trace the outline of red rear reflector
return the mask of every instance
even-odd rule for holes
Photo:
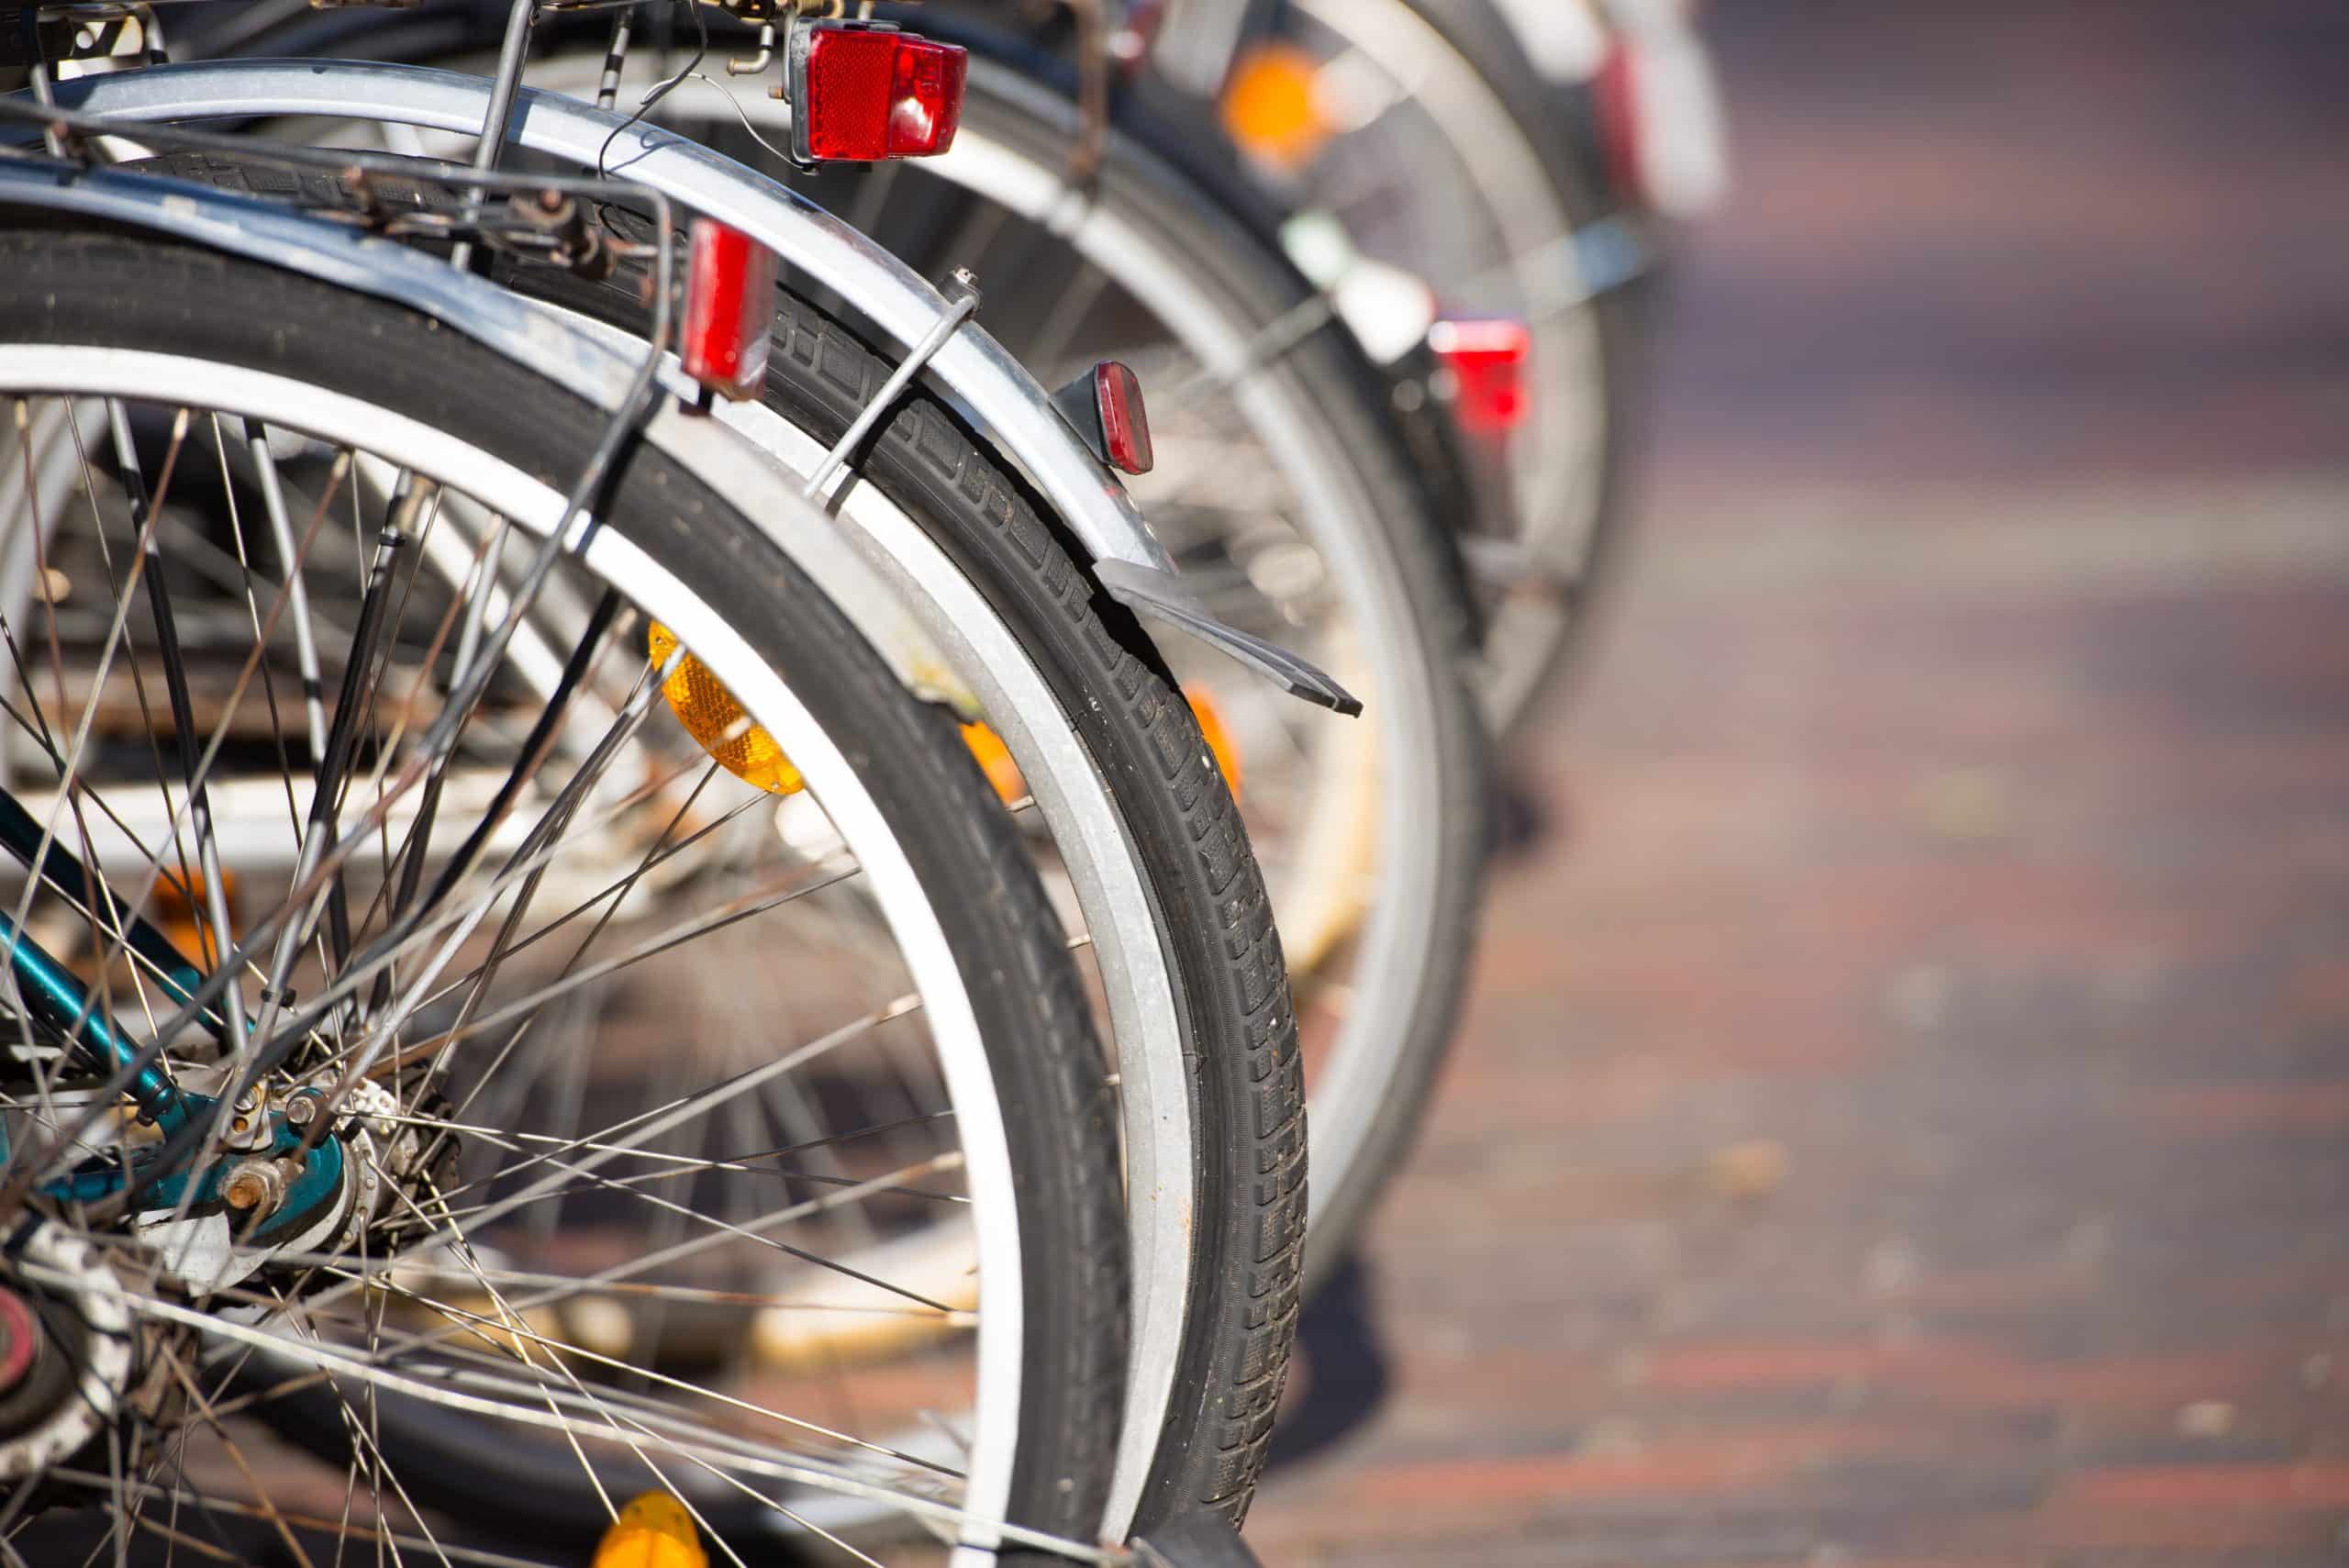
[[[1506,434],[1520,427],[1529,414],[1529,398],[1525,385],[1525,368],[1532,347],[1530,331],[1522,323],[1508,320],[1439,321],[1429,330],[1429,346],[1453,375],[1455,413],[1463,428],[1479,435]]]
[[[960,121],[967,71],[966,50],[887,28],[827,22],[802,28],[791,51],[795,150],[813,161],[863,161],[941,154],[951,149]]]
[[[1150,473],[1155,457],[1139,379],[1130,369],[1116,361],[1103,361],[1052,395],[1055,406],[1101,462],[1131,475]]]
[[[690,226],[690,257],[681,358],[686,373],[729,399],[755,398],[762,390],[771,346],[777,270],[776,254],[740,231],[706,217],[696,217]]]
[[[1125,473],[1139,475],[1151,472],[1155,458],[1139,377],[1125,364],[1106,361],[1095,368],[1095,384],[1103,438],[1103,455],[1109,463]]]

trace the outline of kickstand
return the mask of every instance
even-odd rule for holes
[[[1259,1560],[1241,1540],[1237,1530],[1219,1513],[1201,1511],[1185,1515],[1135,1540],[1132,1562],[1140,1568],[1263,1568]]]

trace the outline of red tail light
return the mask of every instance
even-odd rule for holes
[[[1053,395],[1054,403],[1099,459],[1129,475],[1148,473],[1154,464],[1154,452],[1140,382],[1130,368],[1114,361],[1103,361]]]
[[[938,155],[950,150],[960,124],[967,70],[966,50],[882,26],[820,22],[796,28],[789,50],[795,150],[803,158],[819,161],[865,161]]]
[[[690,227],[690,259],[681,357],[685,373],[720,395],[740,401],[757,396],[762,390],[770,350],[777,272],[776,254],[740,231],[710,219],[696,217]]]
[[[1451,372],[1455,384],[1454,408],[1463,428],[1479,435],[1505,435],[1521,427],[1530,411],[1524,374],[1531,346],[1531,332],[1522,323],[1508,320],[1439,321],[1430,329],[1429,346]]]

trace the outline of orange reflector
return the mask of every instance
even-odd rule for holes
[[[1241,787],[1241,767],[1238,751],[1218,705],[1204,686],[1186,684],[1181,689],[1197,721],[1204,739],[1234,799],[1240,798]]]
[[[1245,151],[1277,165],[1293,168],[1311,160],[1331,133],[1316,103],[1315,84],[1320,66],[1308,53],[1291,46],[1267,45],[1250,50],[1234,65],[1223,95],[1220,113],[1226,129]]]
[[[1015,804],[1028,794],[1024,777],[1000,737],[985,724],[974,723],[962,726],[963,738],[994,790],[1007,805]]]
[[[181,952],[209,967],[220,960],[209,921],[208,885],[200,874],[190,873],[184,883],[178,873],[165,868],[159,874],[152,892],[153,906],[149,921]],[[234,920],[239,890],[237,873],[224,866],[221,873],[224,899]]]
[[[650,1492],[629,1502],[601,1537],[591,1568],[707,1568],[708,1557],[700,1544],[693,1519],[680,1501],[665,1492]]]
[[[803,777],[764,729],[747,723],[745,712],[707,667],[688,652],[678,662],[662,684],[662,694],[686,731],[714,759],[732,773],[762,790],[779,795],[796,794],[805,786]],[[663,666],[679,644],[674,634],[658,622],[651,622],[648,632],[649,658],[656,670]]]

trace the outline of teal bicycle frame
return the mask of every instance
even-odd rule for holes
[[[217,1202],[228,1165],[219,1161],[195,1171],[187,1164],[203,1141],[186,1134],[217,1102],[180,1089],[161,1061],[137,1067],[127,1089],[141,1119],[168,1134],[163,1154],[145,1161],[95,1159],[39,1190],[57,1201],[90,1203],[131,1191],[153,1207],[176,1207],[195,1184],[194,1204]],[[0,788],[0,847],[26,866],[29,873],[85,910],[109,918],[129,951],[153,968],[165,991],[184,1006],[193,1002],[203,976],[165,933],[128,907],[51,836],[10,792]],[[132,1067],[141,1055],[69,968],[0,913],[0,937],[15,987],[27,1014],[85,1067],[104,1076]],[[279,1118],[264,1156],[301,1155],[304,1166],[278,1211],[296,1215],[342,1179],[343,1148],[340,1139],[324,1136],[306,1150],[302,1133]],[[227,1025],[209,1009],[199,1016],[223,1038]],[[272,1226],[264,1219],[251,1239],[267,1240]],[[0,1158],[6,1157],[5,1129],[0,1129]]]

